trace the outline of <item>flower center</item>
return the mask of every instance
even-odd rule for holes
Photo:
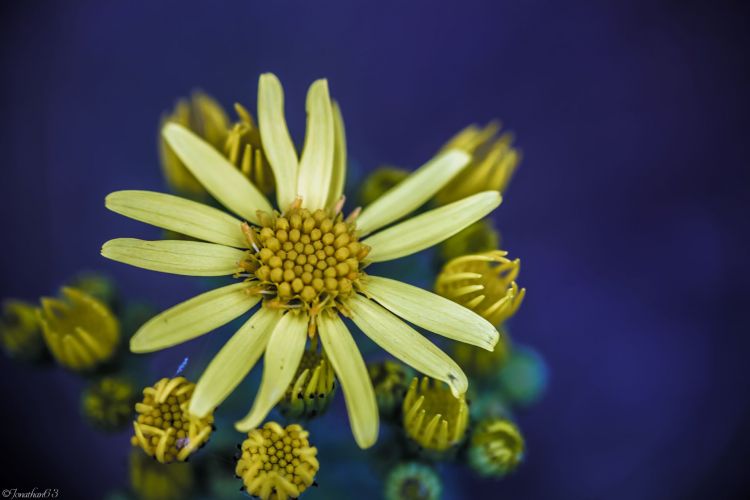
[[[315,312],[325,307],[338,307],[342,300],[352,294],[362,273],[362,261],[369,252],[369,248],[358,241],[355,224],[344,220],[340,213],[333,217],[323,210],[311,211],[293,206],[284,215],[275,215],[259,212],[260,228],[243,225],[250,247],[241,265],[246,274],[241,274],[251,280],[257,280],[262,293],[267,297],[263,304],[269,307],[304,307]]]

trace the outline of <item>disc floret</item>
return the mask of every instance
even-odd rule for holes
[[[246,224],[242,226],[250,247],[240,265],[243,271],[238,275],[258,283],[259,290],[266,298],[264,304],[269,307],[290,308],[302,307],[313,314],[326,307],[343,307],[343,301],[355,291],[362,275],[362,262],[369,252],[369,248],[358,241],[355,224],[350,220],[346,221],[340,213],[333,216],[323,210],[310,211],[299,207],[297,202],[283,215],[258,212],[261,225],[257,228]]]

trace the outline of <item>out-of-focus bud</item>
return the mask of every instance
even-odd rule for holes
[[[433,467],[422,463],[414,462],[410,462],[401,464],[393,468],[389,473],[385,481],[384,494],[386,500],[437,500],[441,498],[442,488],[442,483],[439,476]]]
[[[395,418],[399,412],[408,387],[408,381],[413,378],[413,371],[410,367],[394,361],[388,360],[380,362],[368,364],[368,371],[372,382],[380,412],[383,417],[389,419]]]
[[[452,349],[452,357],[465,372],[472,377],[480,380],[484,380],[497,375],[508,359],[510,347],[507,334],[501,326],[499,340],[492,352],[484,349],[460,342],[454,342]]]
[[[468,452],[469,465],[481,475],[487,476],[502,477],[515,469],[524,457],[525,446],[523,438],[516,425],[509,420],[501,418],[489,418],[479,422],[473,430],[471,435]]]
[[[259,130],[250,112],[240,104],[236,103],[234,107],[239,119],[230,129],[222,151],[228,159],[233,164],[260,190],[267,195],[272,193],[275,187],[273,173],[263,150]]]
[[[440,244],[440,255],[443,261],[446,262],[460,256],[490,251],[498,248],[500,241],[500,235],[494,228],[489,219],[483,219],[472,224]]]
[[[499,373],[500,386],[506,399],[513,405],[524,407],[533,404],[541,398],[546,389],[548,376],[548,368],[543,358],[532,348],[515,345],[508,360]]]
[[[436,196],[436,201],[441,205],[450,203],[483,191],[494,190],[503,193],[520,161],[520,153],[512,147],[513,138],[511,134],[505,133],[497,137],[501,126],[496,122],[492,122],[482,128],[474,125],[465,128],[444,145],[443,150],[452,149],[462,150],[472,155],[472,162],[466,167],[444,188]]]
[[[190,498],[195,485],[194,479],[195,473],[193,466],[188,463],[182,463],[164,464],[159,462],[139,451],[134,449],[130,455],[130,479],[131,487],[139,499],[146,500],[179,500]]]
[[[87,271],[77,274],[70,283],[71,287],[79,290],[91,296],[105,304],[111,309],[115,310],[117,305],[118,294],[116,286],[112,278],[102,273],[90,271]]]
[[[42,307],[38,312],[38,317],[41,324],[47,346],[57,362],[65,368],[78,372],[89,371],[111,359],[116,351],[120,336],[119,323],[110,310],[105,304],[80,290],[65,286],[62,290],[62,298],[41,298]]]
[[[25,361],[37,361],[44,357],[46,350],[35,306],[25,302],[11,299],[3,302],[0,320],[0,345],[2,349],[9,357]]]
[[[104,377],[91,383],[82,393],[81,406],[83,415],[94,427],[109,432],[122,430],[126,428],[131,419],[134,405],[137,399],[136,391],[132,383],[126,379],[119,377]]]

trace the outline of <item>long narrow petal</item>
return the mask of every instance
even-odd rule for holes
[[[372,262],[386,261],[409,255],[430,247],[448,238],[491,212],[501,203],[501,195],[495,191],[485,191],[414,217],[382,231],[366,239],[363,243],[371,247],[368,257]]]
[[[236,283],[207,292],[181,303],[157,315],[144,324],[134,335],[130,341],[130,348],[132,352],[141,353],[151,352],[166,348],[189,340],[213,330],[231,321],[251,309],[260,299],[258,295],[252,296],[248,294],[248,285],[244,283]]]
[[[440,154],[418,169],[401,182],[364,209],[357,219],[357,226],[363,235],[367,234],[393,222],[412,212],[430,199],[463,169],[469,162],[471,157],[465,152],[458,150],[449,150]]]
[[[233,247],[247,247],[241,228],[241,221],[218,209],[173,195],[148,191],[128,190],[114,192],[105,197],[105,204],[108,209],[130,218],[165,229],[210,242]]]
[[[149,241],[131,238],[118,238],[104,243],[100,254],[109,259],[146,269],[174,274],[197,276],[218,276],[234,274],[239,268],[238,262],[244,257],[244,252],[234,248],[210,243],[176,240]]]
[[[318,329],[323,347],[332,365],[344,392],[346,405],[353,434],[358,445],[363,449],[369,448],[377,441],[379,422],[377,403],[371,381],[366,366],[354,340],[345,325],[337,315],[321,314],[317,318]]]
[[[265,197],[245,176],[214,148],[191,131],[175,123],[169,123],[163,128],[162,133],[165,139],[184,164],[206,189],[213,196],[226,207],[250,222],[258,223],[257,210],[272,211],[272,207]]]
[[[334,129],[334,122],[327,82],[324,78],[312,83],[308,92],[306,106],[308,116],[305,142],[300,161],[297,183],[297,192],[302,198],[302,206],[313,210],[325,207],[330,189],[333,171],[334,147],[335,134]]]
[[[276,185],[278,203],[283,212],[296,198],[298,162],[297,154],[288,130],[284,114],[284,98],[283,89],[277,77],[270,73],[260,75],[258,91],[258,117],[262,144],[264,151],[273,171]]]
[[[251,410],[243,419],[235,423],[235,428],[243,433],[259,426],[272,408],[283,396],[295,374],[303,354],[307,337],[308,319],[307,314],[287,313],[279,321],[273,331],[267,345],[264,358],[264,367],[262,381]]]
[[[333,171],[331,183],[331,187],[328,198],[327,206],[330,207],[336,204],[343,194],[346,176],[347,164],[347,152],[345,128],[341,112],[337,102],[333,100],[332,104],[334,124],[335,140],[333,166]]]
[[[222,348],[210,363],[199,379],[190,402],[190,413],[200,418],[204,417],[228,397],[250,371],[263,353],[273,330],[281,315],[280,311],[267,308],[260,308],[232,337]]]
[[[491,323],[472,311],[450,300],[417,287],[392,279],[368,275],[365,284],[365,292],[396,315],[406,320],[430,331],[458,341],[474,345],[492,351],[499,338],[499,332]]]
[[[467,378],[459,366],[448,356],[432,343],[397,317],[381,306],[370,300],[359,295],[355,295],[347,303],[351,310],[353,321],[362,331],[376,343],[396,357],[424,374],[447,383],[455,396],[465,393],[468,386]]]

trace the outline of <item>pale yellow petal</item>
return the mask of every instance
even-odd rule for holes
[[[278,204],[282,211],[286,210],[296,197],[298,162],[297,154],[292,140],[288,131],[284,113],[284,98],[283,89],[277,77],[269,72],[260,76],[258,92],[258,116],[261,139],[264,151],[273,171],[276,185]]]
[[[333,171],[334,147],[334,122],[327,82],[324,78],[314,82],[308,91],[306,107],[308,116],[305,143],[300,159],[297,183],[297,192],[302,198],[302,206],[312,210],[325,208],[331,186]]]
[[[238,249],[210,243],[176,240],[149,241],[131,238],[118,238],[104,243],[100,254],[109,259],[146,269],[174,274],[197,276],[214,276],[231,275],[238,271],[240,261],[244,256],[244,252]]]
[[[328,198],[327,206],[332,207],[337,203],[343,194],[346,176],[347,164],[347,151],[345,129],[342,115],[337,102],[333,101],[332,106],[334,123],[335,141],[333,165],[333,171],[331,183],[331,187]]]
[[[259,426],[270,411],[283,396],[295,374],[303,354],[307,338],[308,318],[307,314],[291,312],[284,315],[273,330],[265,351],[262,381],[251,410],[243,419],[235,423],[235,427],[238,431],[247,432]]]
[[[317,321],[319,334],[324,350],[334,369],[343,390],[351,427],[356,443],[363,449],[368,448],[376,442],[378,434],[379,422],[379,417],[376,399],[370,378],[365,364],[355,342],[345,325],[337,315],[322,314],[318,316]]]
[[[495,191],[486,191],[430,211],[407,220],[384,230],[366,239],[363,243],[371,247],[368,259],[374,262],[386,261],[412,254],[430,247],[446,239],[490,213],[501,203],[501,195]]]
[[[258,223],[257,210],[270,212],[272,208],[265,196],[235,167],[220,153],[213,147],[191,131],[180,125],[173,123],[167,123],[162,130],[162,134],[173,150],[184,164],[212,196],[230,210],[251,222]]]
[[[260,300],[258,295],[248,295],[249,284],[244,283],[236,283],[207,292],[181,303],[157,315],[143,325],[130,340],[130,348],[132,352],[143,353],[157,351],[184,342],[211,331],[238,317],[252,308]]]
[[[189,412],[201,419],[210,413],[231,394],[253,367],[265,350],[269,338],[276,324],[281,318],[281,311],[261,307],[228,341],[210,363],[199,379],[190,402]]]
[[[357,219],[357,227],[363,235],[367,234],[391,223],[407,215],[428,201],[466,166],[471,158],[467,153],[457,150],[449,150],[440,154],[418,169],[363,210]]]
[[[468,386],[467,378],[459,366],[448,356],[431,342],[390,312],[373,301],[359,295],[354,295],[347,303],[352,313],[352,319],[359,328],[377,344],[397,358],[424,374],[447,383],[456,397],[465,393]]]
[[[491,323],[472,311],[450,300],[417,287],[392,279],[368,275],[364,284],[366,293],[393,313],[418,326],[451,339],[470,344],[492,351],[499,338],[499,333]]]
[[[108,209],[130,218],[165,229],[210,242],[233,247],[247,247],[241,228],[241,221],[218,209],[176,196],[157,192],[129,190],[113,192],[105,198],[105,204]]]

